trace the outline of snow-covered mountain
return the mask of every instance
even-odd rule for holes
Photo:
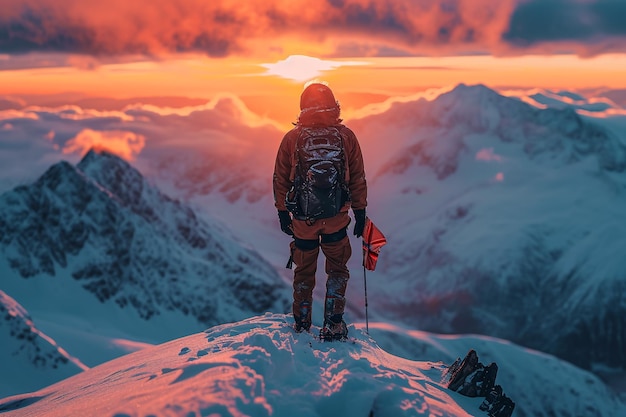
[[[291,329],[287,315],[267,314],[238,322],[219,326],[115,359],[41,390],[0,400],[0,413],[8,417],[21,416],[171,416],[210,415],[233,416],[342,416],[346,417],[423,416],[458,417],[487,415],[478,409],[483,397],[470,398],[448,390],[445,376],[446,366],[471,348],[476,348],[482,363],[496,362],[499,366],[496,381],[516,403],[514,416],[619,416],[626,412],[624,407],[595,376],[549,356],[497,340],[478,337],[474,338],[440,337],[423,333],[408,333],[402,336],[412,341],[416,349],[407,359],[386,353],[363,331],[350,326],[353,342],[323,343],[306,333],[295,334]],[[386,329],[398,337],[398,331]]]
[[[68,350],[89,365],[97,364],[120,353],[96,352],[104,347],[94,346],[90,349],[73,344],[79,339],[68,335],[79,331],[152,343],[183,335],[207,326],[237,320],[267,311],[287,312],[291,292],[270,265],[217,222],[210,223],[198,217],[193,210],[150,185],[140,173],[123,160],[107,152],[91,151],[75,166],[63,161],[54,165],[33,184],[19,187],[0,196],[0,269],[3,275],[2,289],[26,308],[38,326]]]
[[[2,366],[2,378],[0,378],[0,397],[27,392],[44,387],[87,369],[78,359],[72,357],[60,347],[49,337],[37,329],[27,311],[14,300],[2,291],[0,291],[0,343],[0,354]]]
[[[540,109],[514,97],[505,97],[482,85],[460,85],[434,99],[391,101],[376,114],[345,121],[359,136],[369,178],[369,215],[390,240],[383,250],[376,273],[370,275],[370,314],[377,319],[403,322],[413,327],[439,332],[474,332],[506,338],[554,354],[590,369],[596,364],[625,366],[626,304],[621,296],[626,280],[622,249],[626,244],[626,229],[621,220],[626,209],[626,132],[616,118],[594,118],[578,115],[576,108],[589,110],[582,96],[566,92],[553,93]],[[206,164],[162,163],[154,178],[174,192],[200,209],[215,214],[243,238],[256,243],[262,235],[261,255],[286,275],[287,239],[280,233],[271,198],[271,156],[266,149],[254,175],[237,165],[211,164],[210,176]],[[352,313],[358,313],[364,304],[360,279],[352,279],[348,301]],[[349,264],[354,276],[359,278],[362,263],[356,250]],[[356,249],[360,243],[350,235]]]
[[[375,272],[367,272],[370,320],[437,332],[479,333],[503,338],[553,354],[589,369],[618,371],[626,366],[623,249],[626,245],[626,176],[626,133],[620,120],[583,117],[570,106],[536,108],[516,98],[504,97],[483,86],[460,86],[436,99],[395,102],[376,114],[346,122],[360,137],[370,187],[368,213],[388,238]],[[222,148],[211,157],[212,145],[188,141],[185,155],[153,150],[148,143],[139,164],[148,181],[126,163],[106,153],[91,152],[76,166],[63,162],[52,167],[36,183],[0,195],[0,288],[25,307],[37,327],[89,367],[143,346],[131,342],[157,343],[197,332],[199,327],[237,320],[268,311],[287,312],[291,291],[278,276],[288,279],[292,272],[285,268],[289,238],[280,232],[271,194],[271,169],[280,134],[275,128],[246,128],[235,144],[220,140],[219,123],[211,126]],[[434,349],[397,333],[385,334],[371,330],[377,344],[390,353],[421,360],[450,362],[470,348],[492,352],[482,338],[461,342],[443,358],[438,354],[446,337],[435,338]],[[350,234],[353,246],[347,320],[352,323],[362,320],[363,298],[359,241]],[[540,404],[562,403],[563,395],[610,397],[600,385],[573,382],[575,388],[557,384],[554,392],[544,389],[552,380],[543,384]],[[519,363],[514,378],[522,388],[506,379],[505,390],[526,403],[534,398],[523,389],[534,374],[524,374],[527,356],[494,356],[502,368]],[[555,380],[598,381],[591,375],[574,370],[556,374]],[[595,405],[586,412],[555,411],[555,415],[622,415]],[[132,122],[145,136],[157,123],[136,117]],[[205,368],[179,369],[195,385]],[[120,129],[121,120],[95,120],[105,129]],[[166,132],[173,134],[191,117],[179,116]],[[153,181],[183,203],[167,197],[150,185]],[[554,360],[554,366],[538,361],[550,370],[569,366]],[[319,324],[321,307],[314,305],[314,324]],[[159,367],[152,380],[168,377]],[[325,277],[318,276],[316,302]],[[473,401],[465,412],[474,413],[478,403]],[[277,344],[286,334],[273,332]],[[25,403],[47,404],[29,397]],[[245,158],[231,156],[244,150]],[[19,404],[2,402],[9,409]],[[31,123],[44,123],[44,116]]]
[[[554,354],[588,369],[599,363],[612,367],[626,367],[626,302],[623,297],[626,278],[623,250],[626,245],[626,223],[622,220],[626,209],[626,133],[610,130],[570,109],[537,109],[515,98],[504,97],[484,86],[460,86],[432,101],[423,100],[396,104],[385,113],[351,123],[358,132],[378,131],[387,124],[398,141],[389,140],[394,155],[379,163],[375,175],[369,175],[371,195],[369,213],[390,239],[381,256],[378,269],[385,279],[371,281],[373,310],[390,320],[398,320],[417,328],[440,332],[472,332],[496,336]],[[362,149],[381,148],[367,133],[362,136]]]

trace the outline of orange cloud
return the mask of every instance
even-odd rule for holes
[[[63,154],[70,154],[75,153],[83,155],[91,149],[101,150],[105,150],[115,154],[123,158],[128,161],[133,161],[145,146],[145,137],[141,135],[126,131],[96,131],[89,129],[83,129],[73,138],[66,142],[62,150]]]
[[[10,28],[0,33],[0,48],[6,53],[57,51],[105,56],[130,54],[153,55],[194,51],[201,51],[213,57],[233,55],[253,55],[267,57],[300,54],[315,56],[374,56],[470,53],[523,54],[528,48],[539,52],[547,44],[550,51],[563,51],[563,45],[572,45],[576,52],[586,54],[623,51],[626,34],[615,22],[615,14],[623,12],[620,7],[610,6],[608,0],[597,0],[597,7],[590,7],[583,1],[567,3],[563,0],[544,2],[537,0],[437,0],[425,1],[403,0],[331,0],[316,2],[285,0],[244,2],[225,0],[178,0],[146,1],[110,0],[106,2],[90,2],[74,0],[0,0],[0,27]],[[78,64],[90,69],[97,63],[82,60]],[[548,14],[550,25],[538,25]],[[560,7],[548,7],[542,3],[553,3]],[[558,37],[553,34],[560,28],[564,29]]]
[[[220,93],[215,95],[212,99],[204,104],[180,107],[175,108],[171,107],[148,104],[134,104],[126,106],[123,113],[125,118],[134,120],[133,116],[126,114],[135,110],[139,110],[157,114],[161,116],[170,116],[174,115],[183,117],[187,117],[194,113],[198,113],[206,111],[213,111],[217,112],[222,116],[229,119],[236,119],[245,125],[251,127],[257,127],[270,125],[280,130],[284,128],[272,119],[259,115],[250,110],[242,100],[236,95],[229,93]],[[99,112],[101,117],[107,114],[106,112]]]

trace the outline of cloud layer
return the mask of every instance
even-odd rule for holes
[[[103,56],[135,54],[156,55],[183,52],[202,52],[214,57],[224,57],[232,55],[255,56],[306,54],[316,56],[357,56],[474,53],[515,54],[569,50],[588,55],[609,51],[623,51],[626,43],[626,3],[615,0],[330,0],[315,2],[280,0],[268,2],[249,2],[190,0],[135,1],[111,0],[104,2],[88,2],[76,0],[0,0],[0,54],[31,52],[63,52]]]
[[[287,128],[253,113],[236,97],[223,94],[204,104],[173,108],[149,104],[122,104],[123,108],[116,110],[96,110],[73,105],[54,107],[33,105],[24,101],[0,96],[0,103],[5,102],[7,108],[0,111],[0,193],[17,185],[32,182],[51,165],[63,159],[75,163],[92,147],[107,149],[129,160],[143,172],[159,175],[160,171],[170,171],[196,179],[199,186],[228,179],[233,190],[245,183],[259,182],[259,192],[270,195],[271,175],[277,148]],[[399,103],[433,99],[446,90],[432,90],[415,96],[391,98],[384,103],[365,107],[360,111],[347,115],[347,124],[355,130],[362,142],[369,172],[374,173],[387,161],[379,156],[393,153],[401,143],[380,138],[394,137],[394,129],[404,129],[397,121],[407,116]],[[623,107],[606,98],[610,94],[622,91],[604,92],[592,99],[575,93],[536,90],[525,91],[505,91],[506,96],[516,96],[537,106],[566,107],[593,112],[592,117],[626,115]],[[498,164],[503,159],[490,148],[477,151],[476,159],[486,163]]]
[[[186,164],[197,164],[209,173],[232,170],[232,166],[243,167],[263,167],[263,172],[271,170],[277,147],[283,133],[275,123],[250,112],[240,100],[231,96],[221,96],[203,105],[180,108],[169,108],[138,104],[128,106],[120,111],[100,111],[71,106],[51,107],[29,106],[4,110],[0,110],[0,193],[17,185],[33,181],[51,165],[63,159],[75,163],[91,148],[105,149],[131,161],[146,172],[161,164],[180,164],[179,170],[183,170]]]

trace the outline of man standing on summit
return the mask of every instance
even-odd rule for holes
[[[339,103],[328,86],[322,83],[316,82],[306,86],[300,98],[300,113],[295,127],[284,136],[277,154],[273,179],[273,189],[281,230],[295,239],[291,243],[292,258],[295,265],[293,288],[293,305],[294,327],[297,332],[309,331],[311,325],[312,301],[320,245],[326,259],[325,270],[327,275],[323,325],[319,337],[324,340],[344,340],[347,336],[347,327],[343,317],[345,305],[345,294],[349,277],[347,263],[351,255],[351,246],[346,232],[350,221],[348,211],[351,206],[355,218],[354,235],[360,237],[363,233],[366,218],[367,190],[362,153],[356,136],[350,129],[341,123]]]

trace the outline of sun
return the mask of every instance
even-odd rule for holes
[[[354,61],[324,60],[318,58],[301,55],[291,55],[285,59],[274,63],[265,63],[260,65],[268,70],[263,75],[280,77],[301,83],[317,78],[324,72],[333,70],[343,66],[367,65],[367,62]]]

